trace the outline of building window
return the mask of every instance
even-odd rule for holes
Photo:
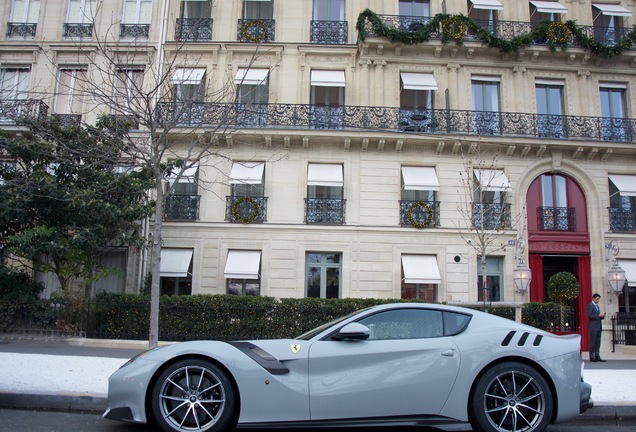
[[[506,194],[512,190],[508,179],[505,173],[501,170],[482,169],[484,170],[474,170],[475,182],[475,186],[473,198],[473,224],[476,228],[489,230],[492,229],[507,228],[511,226],[510,204],[506,202]]]
[[[318,129],[342,129],[344,125],[344,109],[343,109],[345,94],[345,75],[344,71],[335,71],[311,70],[310,113],[310,127]]]
[[[336,44],[343,44],[348,42],[348,24],[345,18],[345,0],[313,0],[313,11],[311,25],[311,43]]]
[[[489,31],[494,36],[497,32],[497,15],[498,11],[503,10],[503,5],[497,1],[472,0],[468,0],[468,17],[472,20],[476,22],[478,26]]]
[[[529,3],[531,24],[535,26],[545,21],[561,21],[561,15],[567,13],[567,8],[556,1],[539,1],[531,0]]]
[[[234,162],[231,170],[230,177],[231,196],[227,197],[226,220],[239,223],[264,222],[266,219],[266,199],[264,195],[264,170],[265,164],[261,162]]]
[[[306,296],[313,298],[340,298],[341,272],[341,253],[336,253],[307,252],[306,255]]]
[[[28,67],[14,66],[5,66],[0,69],[0,97],[5,104],[8,100],[22,99],[26,98],[29,86],[29,80],[30,70]]]
[[[192,295],[192,263],[193,249],[180,249],[162,248],[161,252],[160,285],[160,291],[161,295]]]
[[[12,0],[11,9],[7,31],[7,36],[11,38],[31,38],[35,36],[39,16],[40,0]]]
[[[226,263],[224,274],[226,281],[227,294],[236,295],[244,295],[259,296],[261,292],[261,277],[260,273],[261,255],[261,251],[249,250],[229,250]]]
[[[212,39],[212,30],[211,5],[210,1],[190,0],[181,1],[181,18],[177,18],[176,33],[176,40],[181,41],[208,41]]]
[[[627,280],[623,289],[623,295],[618,296],[618,309],[619,313],[629,313],[634,314],[636,311],[636,260],[627,260],[623,259],[618,261],[618,265],[625,270]],[[625,335],[627,341],[633,345],[636,345],[636,331],[632,328],[630,332]]]
[[[433,74],[413,73],[402,72],[400,75],[400,129],[406,131],[421,131],[430,132],[435,126],[434,122],[433,101],[434,91],[437,91],[437,84]]]
[[[240,68],[237,73],[234,81],[237,87],[237,125],[241,127],[263,127],[267,125],[268,102],[269,94],[268,77],[269,69],[246,69]]]
[[[118,68],[116,72],[116,79],[114,91],[114,100],[116,102],[112,108],[115,114],[124,115],[130,115],[137,112],[143,111],[143,106],[138,97],[143,91],[144,70],[141,66],[136,68]]]
[[[93,20],[96,13],[96,0],[69,0],[68,2],[66,18],[63,30],[63,36],[69,38],[91,38],[93,33]]]
[[[481,76],[473,76],[471,81],[473,113],[473,132],[479,135],[501,135],[500,99],[500,79],[497,77]]]
[[[421,167],[403,166],[401,169],[401,178],[402,182],[400,208],[400,225],[413,226],[421,228],[438,226],[439,219],[438,204],[436,200],[436,194],[439,189],[439,182],[433,167]]]
[[[190,168],[186,168],[179,177],[180,168],[176,168],[174,173],[167,177],[169,188],[169,193],[166,198],[165,211],[165,219],[193,220],[198,220],[199,216],[199,211],[200,197],[198,194],[198,164],[194,164]]]
[[[563,92],[564,82],[559,80],[537,80],[535,86],[536,92],[537,118],[538,137],[563,138],[567,137],[566,119],[563,114],[564,110]]]
[[[610,219],[610,229],[614,232],[632,232],[636,230],[636,175],[616,175],[609,175]]]
[[[275,30],[275,21],[273,18],[273,0],[243,0],[243,18],[238,21],[238,40],[241,42],[250,42],[254,43],[265,42],[271,42],[275,40],[274,36]]]
[[[62,68],[59,72],[53,111],[60,122],[67,125],[79,125],[83,111],[85,95],[84,91],[86,84],[86,69],[82,68]]]
[[[305,222],[319,224],[344,224],[345,201],[343,198],[343,167],[339,164],[315,164],[311,163],[308,165],[307,186],[307,193],[305,215]]]
[[[131,38],[135,39],[140,38],[149,38],[149,30],[152,17],[152,0],[124,0],[123,4],[122,21],[120,32],[120,38]]]
[[[430,0],[399,0],[398,5],[398,28],[402,31],[416,31],[422,28],[430,19]]]
[[[613,45],[619,42],[632,29],[624,28],[623,18],[632,16],[631,11],[619,5],[603,4],[592,4],[593,23],[595,40],[608,45]]]
[[[481,257],[477,257],[478,277],[478,301],[502,301],[503,285],[502,287],[503,277],[503,258],[499,257],[486,257],[486,283],[484,287],[483,282],[483,276],[481,262]]]
[[[204,105],[206,85],[206,69],[198,68],[180,68],[175,70],[170,82],[173,86],[174,110],[174,116],[179,126],[190,125],[199,125],[203,122]]]
[[[613,141],[631,141],[632,133],[630,127],[631,123],[626,114],[626,85],[622,84],[606,83],[601,83],[600,90],[601,107],[603,134],[603,139]]]
[[[440,273],[435,255],[405,255],[401,257],[402,264],[401,293],[401,299],[415,299],[427,302],[433,302],[437,301],[437,285],[441,283],[441,278]]]
[[[576,231],[576,224],[575,209],[569,206],[568,199],[567,181],[566,177],[556,174],[546,174],[541,176],[542,207],[538,209],[539,230],[572,231]]]

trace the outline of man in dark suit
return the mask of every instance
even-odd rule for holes
[[[586,311],[588,319],[588,326],[590,338],[589,343],[589,353],[591,362],[606,362],[600,356],[599,352],[601,343],[602,321],[605,317],[605,313],[601,313],[598,304],[601,297],[598,293],[594,293],[592,297],[592,302],[587,305]]]

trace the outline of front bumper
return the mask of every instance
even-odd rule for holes
[[[589,409],[593,408],[593,401],[591,397],[591,393],[592,389],[590,384],[582,381],[580,387],[580,412],[581,414],[585,412]]]

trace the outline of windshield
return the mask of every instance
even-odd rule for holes
[[[368,308],[364,309],[358,310],[343,316],[321,325],[311,330],[296,337],[295,339],[308,340],[314,337],[326,329],[339,323],[349,318],[354,315],[359,313]]]

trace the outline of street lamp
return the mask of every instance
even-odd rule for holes
[[[608,281],[613,293],[618,295],[622,294],[624,285],[626,280],[625,272],[616,261],[615,261],[612,267],[608,272]]]
[[[606,259],[609,268],[611,262],[611,266],[608,271],[607,278],[608,276],[608,282],[611,289],[609,292],[618,296],[622,294],[624,285],[626,281],[625,271],[619,265],[615,258],[618,254],[620,250],[619,243],[615,240],[613,240],[608,243],[604,244],[607,251]],[[610,257],[610,252],[615,257],[613,258]]]
[[[516,288],[516,292],[523,296],[527,291],[532,278],[531,269],[526,265],[525,260],[522,255],[525,249],[524,241],[520,239],[517,242],[517,246],[515,256],[516,264],[516,268],[514,269],[513,276]]]

